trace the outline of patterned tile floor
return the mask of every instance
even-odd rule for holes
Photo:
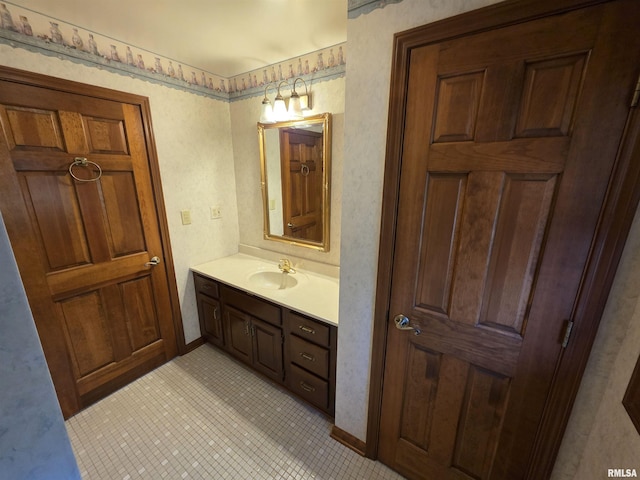
[[[330,438],[331,423],[322,415],[209,345],[205,345],[184,356],[173,360],[76,415],[67,421],[67,427],[83,479],[127,480],[140,479],[227,479],[240,480],[293,479],[380,480],[403,478],[379,463],[364,458]]]

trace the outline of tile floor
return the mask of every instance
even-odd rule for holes
[[[240,480],[293,479],[380,480],[403,478],[379,463],[364,458],[330,438],[331,423],[322,415],[209,345],[205,345],[184,356],[175,359],[78,414],[67,421],[67,427],[83,479],[127,480],[140,479],[227,479]]]

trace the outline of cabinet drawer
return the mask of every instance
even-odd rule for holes
[[[324,381],[300,368],[295,365],[290,365],[291,371],[289,386],[293,392],[313,404],[327,412],[329,408],[328,382]]]
[[[325,379],[328,379],[329,371],[329,350],[292,335],[289,338],[289,349],[291,361]]]
[[[218,283],[208,278],[195,274],[194,277],[195,289],[196,291],[215,298],[219,298],[219,290]]]
[[[281,316],[281,308],[243,292],[222,285],[221,290],[224,303],[230,305],[255,317],[259,318],[272,324],[278,326],[282,325]]]
[[[302,316],[292,312],[288,312],[287,318],[289,328],[291,333],[323,346],[330,346],[330,327],[327,325]]]

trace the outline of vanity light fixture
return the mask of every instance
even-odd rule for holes
[[[286,80],[281,81],[277,87],[277,93],[272,107],[267,95],[267,91],[271,83],[267,84],[265,88],[265,95],[262,104],[260,123],[267,124],[283,121],[299,119],[303,118],[303,112],[311,110],[311,98],[305,81],[300,76],[294,80],[288,108],[281,92],[282,85],[290,85]],[[305,93],[301,96],[296,90],[296,85],[298,81],[302,82],[305,88]]]

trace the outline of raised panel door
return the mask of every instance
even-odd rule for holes
[[[616,82],[632,85],[637,76],[617,47],[622,44],[640,53],[640,44],[627,17],[632,2],[619,1],[412,48],[409,59],[396,230],[388,324],[379,450],[380,459],[412,479],[525,479],[551,383],[562,352],[563,332],[574,308],[626,120],[627,108]],[[400,313],[409,318],[412,329],[396,329],[394,317]]]
[[[140,105],[0,79],[0,190],[0,204],[64,415],[69,417],[83,407],[173,357],[178,351],[158,214],[150,176],[150,161]],[[159,256],[158,266],[147,264],[152,256]]]

